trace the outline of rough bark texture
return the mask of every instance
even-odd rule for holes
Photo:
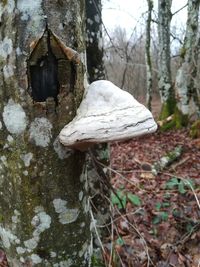
[[[109,149],[107,143],[95,145],[90,151],[88,159],[88,174],[90,178],[92,185],[90,188],[90,195],[94,196],[90,199],[93,209],[94,215],[98,225],[104,225],[108,221],[109,215],[110,205],[109,200],[110,188],[108,187],[109,181],[104,171],[102,166],[97,163],[96,165],[94,158],[101,163],[107,165],[109,162]],[[88,79],[90,83],[97,80],[105,79],[105,71],[103,57],[102,28],[102,7],[101,0],[91,0],[86,2],[86,28],[87,36],[86,40],[87,62],[87,69]],[[103,227],[100,234],[100,228],[98,228],[99,233],[102,237],[104,233],[107,233]],[[102,184],[102,181],[105,177],[108,181]],[[98,242],[95,243],[99,246]]]
[[[182,63],[177,73],[176,80],[176,89],[178,100],[178,107],[181,112],[185,115],[190,115],[200,110],[200,101],[198,89],[199,86],[196,83],[197,73],[198,59],[200,38],[199,37],[199,14],[200,0],[188,0],[188,16],[187,20],[186,33],[181,53],[182,59]]]
[[[146,23],[146,42],[145,46],[146,54],[145,53],[146,59],[146,67],[147,81],[147,85],[146,102],[147,106],[149,110],[151,110],[152,92],[152,69],[151,50],[151,22],[152,18],[153,2],[152,0],[147,0],[148,6],[148,15]]]
[[[45,40],[43,45],[34,46],[33,42],[45,32],[46,16],[49,29],[66,45],[81,53],[85,53],[83,34],[84,8],[84,1],[67,1],[37,0],[33,1],[21,0],[7,0],[0,3],[0,64],[1,68],[0,77],[0,107],[2,116],[0,122],[0,147],[1,151],[0,164],[0,245],[6,252],[11,267],[16,266],[89,266],[88,259],[88,248],[90,241],[89,216],[86,211],[87,205],[83,174],[85,158],[84,153],[64,149],[58,142],[57,137],[64,125],[72,120],[80,103],[84,89],[83,83],[84,69],[82,64],[76,64],[67,58],[55,59],[55,51],[60,51],[57,43],[53,44],[53,37],[51,37],[52,44],[50,50],[54,51],[51,59],[49,54],[41,58],[42,49],[47,49]],[[48,81],[45,75],[52,71],[55,77],[54,82],[59,94],[56,97],[56,101],[51,97],[42,102],[34,101],[28,92],[27,71],[28,64],[35,70],[40,67],[44,73],[44,83]],[[32,43],[32,56],[39,57],[34,63],[33,57],[30,57],[30,47]],[[52,67],[45,69],[46,62]],[[36,70],[32,80],[38,75]],[[47,38],[45,34],[42,38]]]
[[[158,61],[159,67],[159,89],[161,98],[162,106],[161,119],[163,119],[167,117],[171,114],[173,113],[174,103],[174,93],[172,85],[171,77],[170,58],[170,33],[171,11],[171,5],[172,1],[170,0],[159,0],[158,3],[158,27],[159,49],[159,63]]]
[[[102,32],[102,23],[101,12],[102,8],[101,4],[101,0],[90,0],[86,1],[86,18],[87,40],[87,69],[90,83],[96,80],[104,79],[105,77],[104,67],[103,60],[103,53]]]

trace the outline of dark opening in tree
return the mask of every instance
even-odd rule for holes
[[[43,102],[50,97],[54,99],[57,104],[57,97],[60,92],[64,92],[66,94],[69,92],[74,90],[75,81],[76,77],[76,66],[72,59],[68,57],[68,54],[64,51],[71,48],[64,47],[64,44],[53,34],[51,30],[46,27],[46,28],[41,38],[37,41],[29,58],[28,63],[29,89],[31,95],[34,101],[39,102]]]

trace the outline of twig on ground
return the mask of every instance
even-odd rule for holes
[[[172,151],[168,152],[165,156],[161,157],[158,161],[153,164],[152,168],[152,172],[155,176],[156,175],[168,166],[178,159],[181,155],[183,148],[182,150],[182,146],[176,146]]]
[[[176,168],[183,164],[191,158],[188,156],[186,157],[180,161],[172,165],[171,168],[174,170],[176,170]]]

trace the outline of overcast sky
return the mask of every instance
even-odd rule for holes
[[[102,0],[103,2],[103,10],[102,15],[104,23],[106,27],[109,31],[113,31],[113,30],[116,26],[120,26],[124,28],[126,28],[129,33],[133,30],[137,23],[138,23],[138,25],[145,22],[144,17],[142,20],[142,14],[144,14],[147,10],[147,1],[145,0]],[[184,25],[186,19],[187,9],[186,7],[185,9],[178,13],[178,15],[174,16],[172,22],[172,26],[175,25],[180,24]],[[179,9],[187,3],[187,0],[173,0],[172,9],[172,13]],[[158,0],[155,0],[155,8],[156,10]]]

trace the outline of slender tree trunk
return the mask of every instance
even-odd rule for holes
[[[84,176],[85,154],[63,148],[58,141],[57,136],[64,125],[71,121],[81,100],[84,89],[83,83],[84,69],[82,65],[77,63],[76,54],[72,51],[60,47],[64,44],[80,52],[85,52],[83,32],[85,18],[84,1],[65,1],[37,0],[33,1],[21,0],[0,2],[0,65],[2,70],[0,74],[0,107],[1,111],[0,132],[0,147],[1,151],[0,164],[0,245],[5,251],[8,258],[10,267],[31,266],[89,266],[88,248],[90,244],[89,216],[87,212],[87,202]],[[39,42],[34,42],[39,36]],[[29,87],[27,81],[27,72],[29,83]],[[31,89],[29,93],[27,87]],[[47,19],[48,29],[46,26]]]
[[[109,202],[110,188],[108,187],[109,181],[107,174],[103,171],[103,167],[99,163],[103,164],[106,166],[109,162],[109,147],[107,143],[103,144],[99,144],[90,149],[88,164],[88,177],[93,181],[93,185],[90,189],[90,194],[93,198],[90,198],[91,206],[93,209],[95,220],[97,220],[98,225],[104,225],[107,223],[109,216],[110,204]],[[93,0],[89,1],[86,1],[86,25],[87,37],[86,41],[87,61],[87,70],[89,82],[92,82],[98,80],[105,79],[105,71],[103,57],[102,34],[102,18],[101,13],[102,9],[101,0]],[[101,233],[99,228],[99,236],[107,235],[107,231],[102,228]]]
[[[172,1],[170,0],[158,0],[158,27],[159,49],[159,60],[158,64],[159,68],[159,83],[158,83],[161,99],[162,104],[161,119],[163,119],[167,117],[171,114],[173,113],[175,104],[174,101],[174,93],[171,79],[170,56],[170,33],[171,11],[171,5]]]
[[[199,50],[199,14],[200,0],[188,0],[188,16],[187,20],[186,33],[183,46],[181,51],[182,61],[181,65],[177,73],[176,80],[176,90],[178,101],[178,107],[182,114],[186,115],[190,115],[199,111],[200,109],[200,100],[198,94],[198,90],[197,81],[196,81]]]
[[[146,103],[149,110],[151,110],[152,92],[152,69],[151,50],[151,22],[152,18],[153,2],[152,0],[147,0],[148,6],[148,15],[146,23],[146,47],[145,45],[146,51],[146,66],[147,84]]]
[[[89,82],[92,82],[96,80],[105,79],[105,74],[103,60],[103,53],[102,32],[102,21],[101,12],[102,8],[101,4],[101,0],[92,0],[90,1],[86,1],[86,18],[87,40],[87,69],[89,78]]]

